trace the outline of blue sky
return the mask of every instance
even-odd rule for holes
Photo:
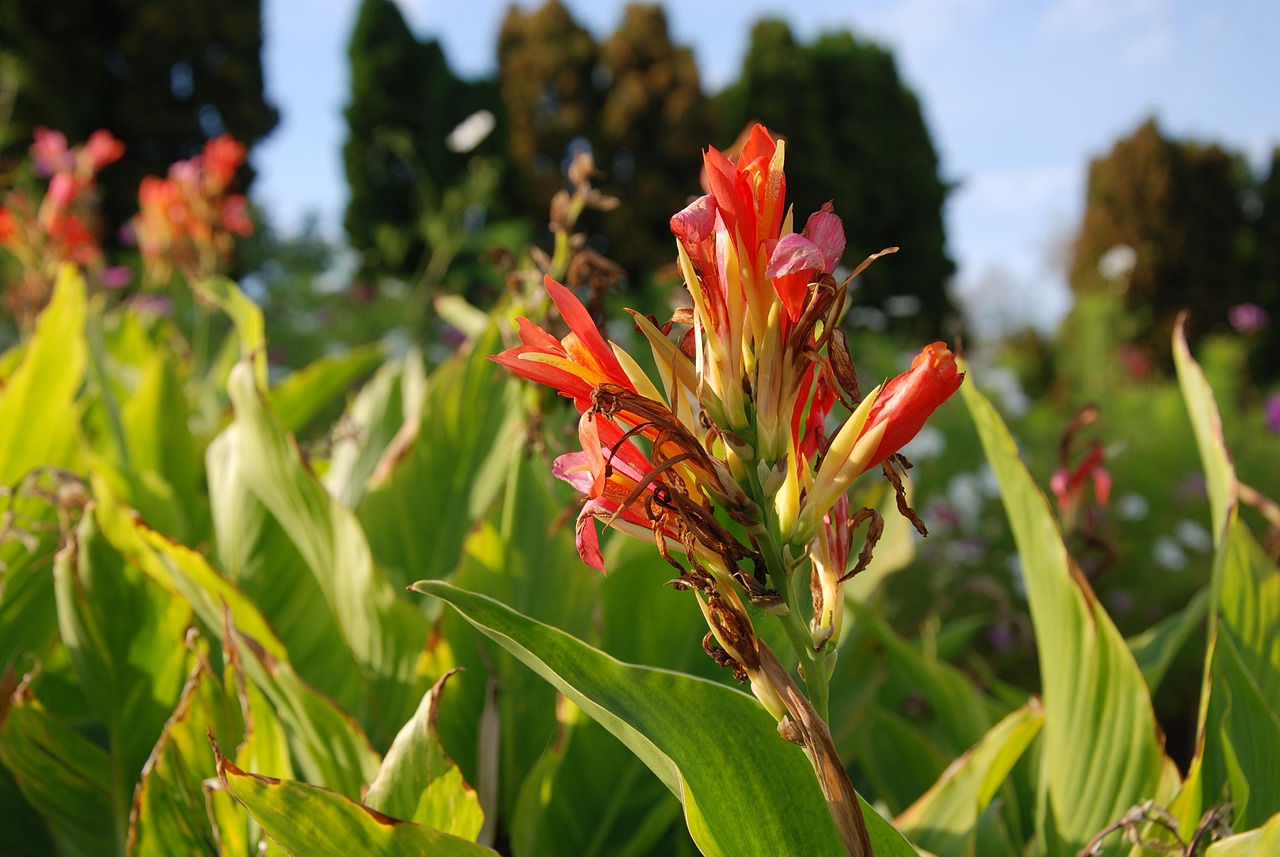
[[[709,92],[735,79],[753,22],[769,14],[787,19],[798,38],[806,41],[825,29],[846,28],[893,48],[904,78],[919,96],[940,157],[943,179],[958,183],[946,209],[949,249],[959,264],[956,289],[970,303],[996,308],[1003,315],[1051,324],[1068,304],[1061,272],[1063,249],[1082,213],[1088,162],[1153,114],[1171,135],[1221,143],[1261,164],[1280,140],[1280,4],[1272,0],[895,0],[816,0],[792,4],[748,0],[686,0],[666,7],[674,41],[692,46]],[[347,95],[346,43],[358,0],[264,0],[265,67],[269,97],[282,112],[281,125],[253,156],[260,175],[254,195],[284,231],[297,227],[307,211],[319,212],[328,234],[338,235],[346,190],[339,153],[345,133],[341,112]],[[492,74],[497,28],[509,4],[503,0],[398,0],[415,32],[440,39],[452,68],[468,77]],[[602,38],[619,24],[626,4],[617,0],[564,0],[576,18]]]

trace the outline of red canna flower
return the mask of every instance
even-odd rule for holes
[[[910,369],[887,383],[877,398],[868,418],[864,433],[881,424],[885,424],[885,433],[863,472],[877,466],[912,440],[919,432],[931,414],[958,389],[965,374],[958,371],[954,356],[943,342],[935,342],[925,347],[914,359]]]
[[[522,316],[518,320],[521,345],[489,358],[526,378],[551,387],[575,401],[581,412],[590,408],[592,391],[601,383],[611,383],[635,392],[635,387],[611,348],[598,329],[587,310],[571,291],[547,276],[544,281],[545,287],[570,330],[568,335],[560,340]]]
[[[807,542],[813,535],[820,520],[861,474],[881,464],[915,437],[931,414],[958,389],[965,375],[958,371],[954,356],[943,342],[935,342],[925,347],[914,359],[910,369],[873,391],[836,434],[814,478],[814,484],[804,502],[796,528],[797,542]]]

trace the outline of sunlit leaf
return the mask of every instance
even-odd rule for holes
[[[93,857],[119,852],[125,837],[123,808],[112,804],[111,763],[105,750],[61,723],[29,697],[24,697],[8,710],[0,734],[0,760],[13,775],[23,795],[33,808],[49,821],[51,834],[63,853]]]
[[[672,672],[623,664],[560,631],[518,615],[497,602],[436,581],[420,581],[413,588],[443,599],[551,683],[631,748],[683,802],[689,831],[705,854],[838,854],[843,847],[804,752],[777,737],[775,724],[753,698],[725,686]],[[864,806],[875,852],[880,857],[914,853],[894,829]]]
[[[388,738],[407,719],[421,693],[415,666],[428,634],[426,618],[395,589],[381,569],[374,565],[365,536],[354,515],[331,496],[305,466],[293,438],[285,433],[266,406],[249,365],[242,361],[232,370],[227,387],[237,416],[229,435],[245,472],[255,474],[248,486],[292,540],[324,594],[328,606],[369,687],[368,722],[373,733]]]
[[[419,708],[398,734],[364,796],[367,805],[390,816],[411,821],[473,841],[482,827],[484,817],[475,792],[463,779],[460,771],[444,751],[436,731],[436,716],[449,674],[445,674],[424,696]]]
[[[411,822],[396,820],[326,789],[295,782],[246,773],[219,755],[218,770],[223,787],[245,806],[270,837],[292,854],[321,855],[359,854],[374,857],[471,857],[496,853],[473,842]]]
[[[406,586],[417,578],[445,578],[457,565],[466,534],[495,501],[504,484],[510,460],[521,452],[524,428],[517,390],[499,367],[486,357],[500,345],[495,328],[468,351],[442,364],[429,376],[427,393],[420,411],[409,411],[394,441],[384,450],[357,510],[376,558],[397,584]]]
[[[101,536],[93,514],[86,514],[58,557],[54,570],[60,631],[90,710],[106,728],[111,762],[112,786],[118,811],[126,807],[147,760],[182,689],[187,669],[188,653],[182,641],[192,613],[188,604],[128,564]]]
[[[1273,857],[1280,852],[1280,814],[1272,816],[1264,825],[1256,829],[1225,838],[1211,845],[1206,852],[1206,857]]]
[[[270,390],[271,407],[286,430],[297,431],[303,428],[327,406],[346,391],[358,380],[378,367],[384,356],[384,347],[375,344],[354,349],[341,354],[326,356],[291,374]]]
[[[198,662],[184,688],[180,699],[149,759],[136,795],[130,822],[130,857],[166,857],[173,854],[217,856],[220,837],[210,824],[203,782],[217,774],[207,735],[211,732],[221,741],[233,746],[239,742],[242,729],[239,711],[229,705],[221,684],[203,662]]]
[[[1018,549],[1036,636],[1045,709],[1042,804],[1036,817],[1047,853],[1075,853],[1096,834],[1135,805],[1157,792],[1164,764],[1162,740],[1145,682],[1130,650],[1068,554],[1049,505],[1020,460],[1015,443],[993,407],[972,382],[964,384],[961,392],[977,426],[988,461],[996,476]]]
[[[1037,705],[1030,705],[1014,712],[998,723],[972,748],[953,762],[941,779],[915,803],[895,819],[895,825],[916,844],[939,857],[968,857],[979,853],[976,849],[979,821],[1012,769],[1043,725],[1043,713]]]

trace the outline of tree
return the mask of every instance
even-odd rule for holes
[[[462,81],[452,73],[437,40],[420,41],[410,30],[393,0],[362,0],[350,40],[351,94],[345,113],[349,133],[342,153],[351,194],[343,220],[350,244],[362,252],[364,274],[408,276],[419,270],[429,250],[423,219],[438,207],[443,193],[465,175],[470,152],[452,152],[447,142],[450,132],[473,111],[494,108],[492,86]]]
[[[1133,341],[1157,361],[1168,364],[1169,340],[1175,318],[1182,309],[1190,310],[1192,338],[1226,322],[1228,307],[1255,299],[1243,252],[1249,246],[1250,229],[1243,203],[1252,181],[1243,159],[1219,147],[1167,139],[1152,118],[1090,165],[1086,209],[1071,263],[1070,282],[1077,294],[1088,294],[1115,289],[1134,326]],[[1099,271],[1099,263],[1108,251],[1123,244],[1134,249],[1132,270],[1116,279]]]
[[[519,213],[541,220],[546,217],[551,196],[563,185],[562,166],[569,156],[571,143],[589,144],[594,128],[593,123],[604,103],[599,48],[591,34],[576,22],[560,0],[549,0],[542,7],[527,13],[512,5],[502,23],[498,40],[499,90],[509,129],[509,152],[512,168],[509,189]]]
[[[600,150],[597,164],[605,170],[599,186],[622,200],[624,205],[603,219],[602,230],[609,240],[608,254],[636,276],[652,271],[675,258],[674,240],[667,223],[699,190],[700,152],[711,140],[712,126],[709,101],[702,91],[697,67],[690,49],[671,44],[665,11],[658,5],[630,4],[618,30],[601,45],[601,66],[609,81],[594,137]]]
[[[164,174],[171,163],[197,155],[207,140],[226,132],[250,147],[273,130],[279,115],[263,96],[261,0],[182,4],[180,11],[165,0],[0,0],[0,92],[14,93],[8,124],[0,128],[0,152],[6,160],[23,156],[36,126],[43,125],[64,132],[72,142],[82,141],[98,128],[106,128],[127,144],[123,159],[103,174],[104,209],[111,226],[119,226],[137,209],[137,187],[143,176]],[[241,175],[246,185],[253,177],[247,167]]]
[[[946,250],[942,211],[949,188],[938,176],[938,157],[915,94],[902,82],[893,56],[887,49],[844,32],[826,32],[810,45],[797,44],[784,21],[766,19],[756,24],[739,80],[717,96],[723,140],[733,139],[751,120],[759,120],[786,139],[791,149],[804,155],[788,162],[788,195],[800,216],[833,199],[850,241],[845,260],[850,266],[884,247],[899,246],[903,251],[872,266],[859,280],[854,293],[856,304],[886,311],[896,327],[918,337],[937,337],[958,324],[958,314],[946,288],[956,268]]]

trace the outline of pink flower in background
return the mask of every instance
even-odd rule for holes
[[[1271,393],[1265,399],[1263,408],[1264,414],[1264,421],[1269,431],[1274,434],[1280,434],[1280,393]]]
[[[1228,319],[1231,326],[1237,333],[1252,333],[1266,328],[1270,320],[1269,313],[1260,305],[1250,302],[1233,305],[1228,312]]]

